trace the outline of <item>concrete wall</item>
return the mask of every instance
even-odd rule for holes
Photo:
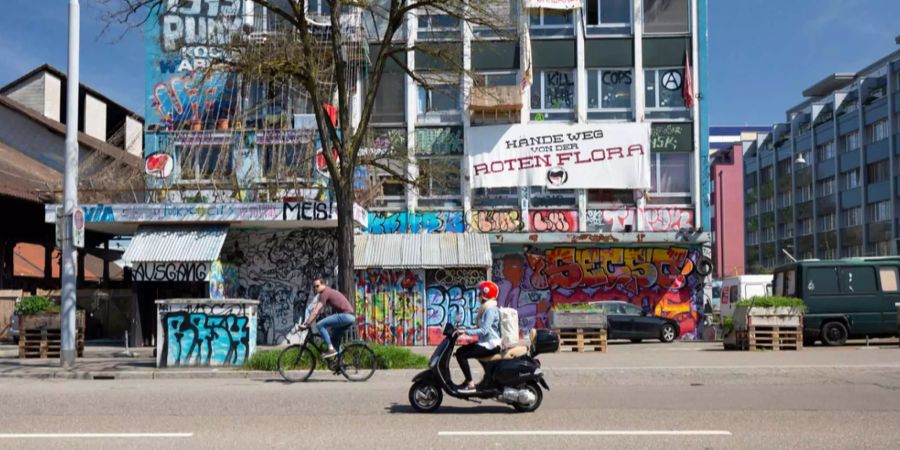
[[[84,105],[84,133],[103,141],[107,140],[107,105],[103,102],[88,94],[85,94]]]

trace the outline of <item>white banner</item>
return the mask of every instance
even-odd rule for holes
[[[552,9],[561,10],[569,10],[579,8],[581,7],[581,0],[525,0],[525,8],[529,9],[534,8]]]
[[[649,189],[651,185],[650,160],[650,123],[583,124],[533,123],[512,125],[471,127],[466,135],[466,150],[469,161],[471,184],[473,188],[536,186],[563,189],[577,188],[594,189]]]

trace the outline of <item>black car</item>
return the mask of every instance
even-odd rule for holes
[[[644,339],[658,339],[662,342],[668,343],[674,341],[680,333],[678,323],[671,319],[649,315],[647,312],[636,306],[623,301],[605,301],[591,303],[595,308],[603,310],[606,314],[608,325],[608,339],[629,339],[636,344]]]

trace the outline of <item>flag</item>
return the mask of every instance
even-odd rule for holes
[[[330,119],[333,125],[336,126],[337,124],[337,108],[334,106],[323,102],[323,107],[326,113]]]
[[[690,57],[687,49],[685,52],[685,62],[682,86],[682,96],[684,103],[687,108],[692,108],[694,99],[694,91],[693,87],[692,70],[690,62]]]

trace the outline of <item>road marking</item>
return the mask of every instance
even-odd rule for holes
[[[193,437],[194,433],[0,433],[0,439],[56,439],[79,438],[188,438]]]
[[[438,432],[438,436],[731,436],[732,432],[723,430],[537,430],[535,431],[444,431]]]

